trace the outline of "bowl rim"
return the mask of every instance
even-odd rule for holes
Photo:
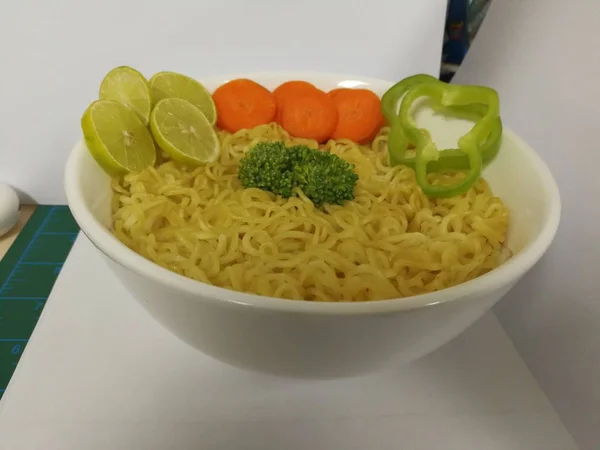
[[[222,305],[241,306],[271,311],[319,315],[365,315],[407,311],[470,298],[478,293],[498,290],[515,282],[531,268],[544,254],[551,244],[557,232],[560,220],[561,204],[558,186],[548,167],[531,146],[505,126],[503,133],[518,144],[521,151],[526,152],[536,167],[549,203],[546,219],[539,234],[506,263],[482,276],[455,286],[429,293],[393,299],[363,302],[319,302],[297,301],[264,296],[236,291],[204,283],[173,272],[147,259],[130,249],[122,243],[94,217],[87,205],[79,188],[79,169],[87,150],[83,139],[77,142],[69,155],[65,169],[64,184],[68,205],[82,232],[98,250],[112,261],[145,278],[195,297],[199,301]],[[361,76],[309,71],[270,71],[208,77],[198,79],[204,84],[218,84],[234,78],[243,77],[253,79],[263,83],[267,80],[296,79],[320,79],[335,83],[341,83],[346,80],[354,80],[367,85],[377,85],[390,87],[395,83],[386,80]]]

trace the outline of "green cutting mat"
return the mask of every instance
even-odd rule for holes
[[[43,309],[64,262],[77,236],[79,229],[67,206],[38,206],[29,220],[0,263],[0,400],[4,392]]]

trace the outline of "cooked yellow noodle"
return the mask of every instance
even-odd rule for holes
[[[387,129],[383,129],[368,148],[349,141],[331,141],[322,147],[354,164],[359,177],[354,200],[341,205],[326,205],[319,211],[299,189],[295,198],[283,199],[259,189],[243,189],[237,178],[238,161],[248,148],[262,140],[283,140],[289,143],[302,143],[317,149],[316,142],[292,138],[275,123],[231,134],[219,131],[223,149],[218,161],[196,168],[181,167],[163,155],[160,165],[113,181],[113,232],[125,245],[159,265],[193,279],[238,291],[291,299],[322,301],[363,301],[396,298],[436,291],[473,279],[493,269],[502,262],[503,248],[509,221],[509,211],[500,199],[493,196],[483,178],[465,195],[448,199],[430,199],[423,194],[416,183],[413,170],[403,166],[389,168],[387,160]],[[433,183],[453,183],[464,175],[458,172],[430,175]]]

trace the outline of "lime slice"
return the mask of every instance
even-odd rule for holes
[[[174,159],[187,164],[196,165],[214,161],[218,158],[220,151],[220,142],[213,126],[201,111],[191,103],[185,100],[177,98],[167,98],[158,102],[151,113],[150,126],[153,136],[160,148]]]
[[[172,72],[159,72],[152,77],[149,81],[153,104],[157,104],[161,100],[167,98],[180,98],[188,101],[198,108],[206,117],[212,126],[216,123],[217,114],[215,105],[211,95],[204,86],[194,79],[184,75]]]
[[[109,174],[113,176],[130,172],[138,172],[143,169],[154,164],[156,159],[156,150],[152,136],[146,126],[133,110],[117,102],[109,100],[99,100],[92,103],[84,113],[81,122],[84,137],[90,152],[99,165]]]
[[[130,67],[122,66],[113,69],[106,75],[101,84],[99,94],[100,99],[115,101],[131,108],[137,113],[145,124],[148,124],[151,108],[151,102],[150,89],[147,81],[142,74]]]

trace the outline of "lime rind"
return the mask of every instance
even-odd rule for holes
[[[211,125],[215,126],[217,118],[217,111],[211,94],[201,83],[194,79],[185,75],[168,71],[165,71],[154,74],[150,79],[149,84],[152,101],[154,107],[160,101],[167,98],[177,98],[189,101],[201,111],[206,117]]]

